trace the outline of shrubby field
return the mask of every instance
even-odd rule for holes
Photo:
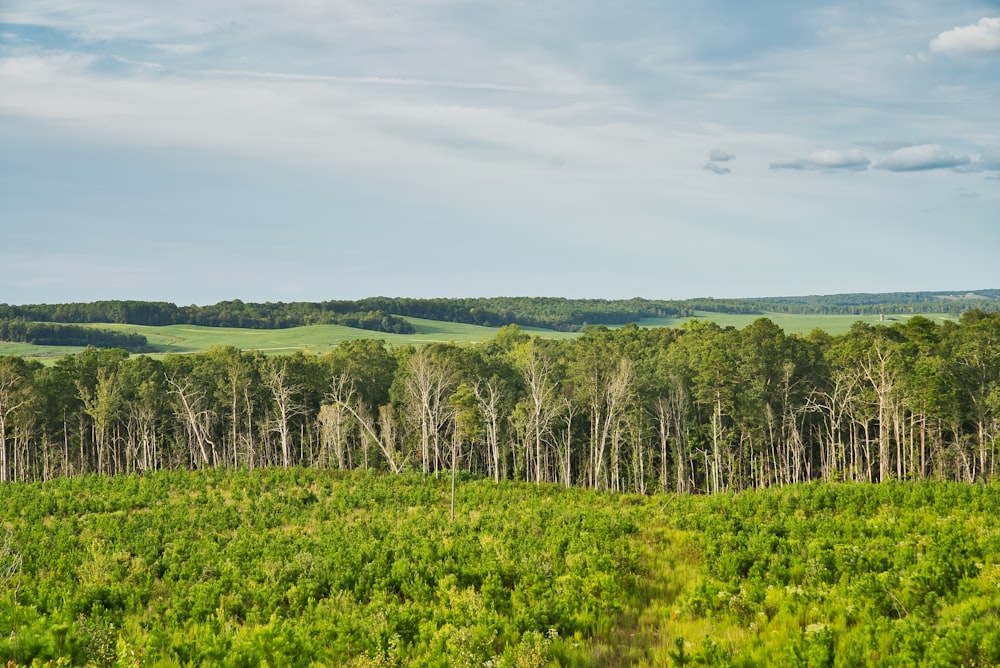
[[[287,471],[160,473],[151,476],[89,477],[41,485],[11,485],[0,488],[0,512],[14,531],[12,541],[24,557],[16,606],[8,585],[0,632],[12,639],[1,647],[0,661],[58,660],[106,665],[124,657],[143,665],[205,664],[241,666],[346,665],[545,665],[553,660],[580,663],[594,656],[589,639],[608,634],[636,597],[640,567],[635,539],[642,510],[625,499],[550,486],[498,485],[482,481],[463,482],[455,522],[450,521],[447,484],[419,476],[394,477],[294,469]]]
[[[146,475],[96,476],[0,487],[0,516],[6,529],[4,567],[20,556],[20,569],[6,569],[0,618],[0,661],[21,664],[300,666],[316,665],[539,666],[561,665],[728,666],[979,666],[1000,664],[1000,488],[956,483],[810,484],[736,494],[633,496],[539,484],[460,480],[454,521],[450,520],[447,479],[292,468],[288,470],[161,472]]]
[[[668,622],[664,614],[657,616],[662,640],[683,638],[684,653],[693,665],[804,666],[987,666],[1000,664],[1000,498],[997,487],[939,483],[813,484],[737,495],[674,499],[671,522],[692,531],[700,552],[698,576],[688,584]],[[663,663],[663,649],[654,650],[654,665],[685,665],[676,646]]]

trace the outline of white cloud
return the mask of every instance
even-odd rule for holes
[[[893,152],[875,163],[874,168],[896,172],[919,171],[954,168],[970,164],[971,160],[967,155],[951,154],[939,145],[934,143],[903,148]]]
[[[727,162],[735,159],[735,155],[731,153],[717,149],[713,149],[710,153],[709,160],[716,162]]]
[[[815,152],[805,158],[772,162],[770,166],[772,170],[790,169],[795,170],[859,171],[867,170],[871,162],[865,153],[859,149],[850,149],[846,151],[824,150]]]
[[[1000,17],[983,18],[976,24],[958,27],[941,33],[930,42],[930,52],[952,56],[1000,51]]]

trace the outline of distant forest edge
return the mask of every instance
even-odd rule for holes
[[[376,297],[353,301],[247,303],[236,299],[207,306],[180,306],[166,302],[122,301],[14,306],[0,304],[0,320],[19,318],[26,320],[65,323],[106,323],[160,326],[179,324],[257,329],[274,329],[323,324],[333,324],[399,334],[410,334],[416,332],[406,317],[493,327],[513,324],[563,331],[579,331],[588,325],[623,325],[645,318],[683,317],[693,315],[694,309],[677,303],[636,299],[615,301],[554,298],[514,298],[421,299]]]
[[[352,301],[246,303],[237,299],[206,306],[180,306],[167,302],[127,301],[23,305],[0,304],[0,322],[22,321],[18,326],[24,330],[24,323],[106,323],[160,326],[179,324],[258,329],[276,329],[321,324],[334,324],[388,333],[409,334],[416,332],[406,317],[493,327],[513,324],[564,331],[580,331],[589,325],[622,325],[648,318],[674,318],[693,317],[696,311],[757,315],[768,313],[830,315],[917,314],[931,311],[956,316],[971,310],[1000,311],[1000,288],[963,292],[921,292],[731,299],[648,300],[639,298],[619,300],[519,297],[422,299],[375,297]],[[62,343],[83,335],[75,330],[51,330],[38,337]],[[122,335],[103,331],[102,336]]]
[[[136,333],[120,332],[77,325],[30,321],[20,318],[0,319],[0,341],[46,346],[74,346],[104,348],[120,348],[132,353],[150,352],[149,344],[146,336]]]

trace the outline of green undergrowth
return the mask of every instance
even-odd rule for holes
[[[142,665],[398,665],[467,666],[593,665],[595,640],[608,636],[634,605],[641,579],[637,534],[649,511],[645,501],[558,487],[466,481],[460,485],[456,521],[449,522],[449,487],[444,479],[294,469],[290,471],[160,473],[145,477],[63,479],[42,485],[7,485],[0,492],[2,515],[24,557],[17,603],[8,591],[0,631],[12,641],[0,646],[0,662],[53,661],[63,657],[75,664],[109,665],[132,655]]]
[[[454,524],[449,519],[449,485],[446,479],[274,468],[255,471],[161,472],[147,476],[91,477],[0,487],[0,517],[10,533],[0,554],[0,665],[444,666],[941,666],[1000,665],[1000,487],[951,484],[805,485],[736,495],[639,497],[541,485],[461,480]],[[22,558],[19,573],[7,567],[15,554]]]
[[[661,615],[661,637],[644,665],[787,666],[1000,666],[1000,487],[923,482],[874,485],[813,484],[737,495],[675,499],[668,512],[672,522],[695,533],[700,551],[699,572],[668,615]]]

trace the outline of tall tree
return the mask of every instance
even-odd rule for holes
[[[423,473],[433,472],[437,474],[442,464],[442,446],[450,420],[450,411],[447,401],[455,386],[455,375],[449,360],[440,348],[433,346],[426,346],[407,352],[401,379],[402,393],[409,418],[418,431]]]
[[[520,372],[527,395],[521,402],[523,421],[523,443],[526,480],[540,482],[547,479],[546,473],[545,458],[551,428],[559,410],[557,383],[554,372],[554,363],[543,348],[538,339],[532,339],[517,347],[513,352],[515,363]]]
[[[15,416],[18,411],[29,403],[28,389],[30,378],[30,372],[27,365],[21,358],[13,357],[0,358],[0,482],[9,482],[11,478],[10,463],[10,447],[8,436],[13,426]]]
[[[274,415],[271,428],[278,435],[281,452],[281,464],[285,469],[292,465],[293,459],[291,436],[291,422],[294,417],[305,414],[305,407],[300,398],[302,387],[290,379],[288,360],[274,357],[266,372],[265,381],[273,399]]]

